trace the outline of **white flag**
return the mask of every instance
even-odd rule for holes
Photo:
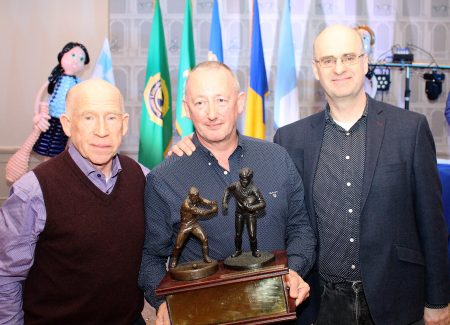
[[[96,64],[93,70],[91,78],[97,78],[102,79],[109,82],[115,86],[115,81],[113,71],[111,54],[108,40],[109,39],[105,38],[100,54],[96,62]]]
[[[294,49],[291,25],[290,8],[290,1],[286,0],[285,3],[281,25],[280,40],[278,50],[278,58],[276,78],[275,89],[274,94],[275,98],[274,103],[274,125],[275,129],[296,121],[299,119],[299,108],[297,84]]]

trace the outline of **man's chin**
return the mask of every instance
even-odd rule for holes
[[[102,159],[100,158],[91,159],[89,160],[92,165],[97,169],[101,169],[108,164],[111,163],[112,159],[113,158],[106,158],[106,157]]]

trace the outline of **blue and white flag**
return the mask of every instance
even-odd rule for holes
[[[113,71],[111,54],[108,40],[109,39],[105,38],[100,54],[97,60],[91,76],[91,78],[95,78],[102,79],[109,82],[115,86],[115,81]]]
[[[218,61],[223,63],[223,56],[222,39],[220,19],[219,12],[218,0],[214,0],[214,2],[212,14],[212,18],[210,36],[208,59],[210,61]]]
[[[274,124],[275,128],[278,128],[295,121],[299,119],[299,106],[296,73],[294,50],[290,14],[290,0],[285,0],[281,27],[280,42],[278,48],[278,57],[275,88],[274,93],[275,98],[274,107]]]

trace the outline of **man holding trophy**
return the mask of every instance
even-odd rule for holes
[[[183,103],[186,114],[193,122],[195,129],[193,141],[197,149],[191,156],[169,157],[153,170],[147,178],[145,197],[146,235],[139,279],[139,284],[148,302],[158,310],[156,324],[171,324],[165,300],[157,297],[155,291],[166,272],[166,264],[176,244],[177,235],[180,228],[180,207],[185,199],[186,192],[194,185],[207,198],[212,201],[221,202],[225,188],[238,179],[240,170],[245,166],[253,171],[253,178],[265,200],[265,207],[258,221],[258,248],[265,251],[286,250],[289,272],[285,278],[289,291],[289,296],[295,299],[295,304],[299,306],[309,295],[309,285],[302,279],[307,275],[315,261],[316,238],[313,233],[305,206],[303,184],[296,168],[286,151],[281,147],[275,144],[247,137],[239,134],[236,128],[236,122],[245,105],[245,94],[240,91],[239,83],[233,72],[224,64],[213,61],[200,63],[191,71],[186,83],[186,94]],[[222,260],[235,253],[236,247],[232,238],[236,237],[234,218],[225,217],[220,210],[216,214],[200,219],[201,228],[208,234],[209,257],[214,260]],[[188,238],[185,243],[177,262],[184,262],[202,258],[202,244],[194,238]],[[241,250],[250,251],[249,241],[243,241]],[[229,201],[230,211],[236,211],[236,201]]]

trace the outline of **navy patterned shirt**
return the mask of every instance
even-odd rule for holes
[[[316,242],[305,205],[303,183],[294,164],[285,149],[275,144],[239,135],[238,146],[229,158],[229,171],[222,168],[214,156],[194,137],[193,141],[197,149],[192,156],[169,157],[149,173],[147,180],[145,194],[146,235],[139,279],[139,284],[150,304],[157,308],[163,301],[155,296],[155,290],[166,272],[166,262],[172,252],[180,224],[180,208],[191,186],[197,187],[201,197],[221,203],[225,188],[239,179],[239,170],[244,167],[250,167],[254,171],[253,182],[260,190],[266,202],[266,208],[259,216],[257,222],[258,250],[270,251],[283,249],[287,251],[289,268],[298,272],[301,276],[305,276],[315,261],[315,250]],[[209,256],[216,260],[222,260],[234,253],[235,249],[234,239],[235,233],[235,200],[230,200],[228,215],[223,215],[221,205],[217,214],[205,218],[199,218],[199,223],[208,236]],[[192,235],[186,242],[178,263],[202,259],[201,243]],[[244,230],[242,250],[250,251],[247,230]]]
[[[329,282],[357,281],[361,280],[359,256],[360,240],[359,221],[361,214],[362,187],[366,146],[367,112],[367,106],[361,118],[347,131],[333,121],[327,105],[325,127],[318,165],[314,179],[313,190],[314,205],[319,229],[319,243],[320,247],[318,259],[319,271],[322,278]]]

